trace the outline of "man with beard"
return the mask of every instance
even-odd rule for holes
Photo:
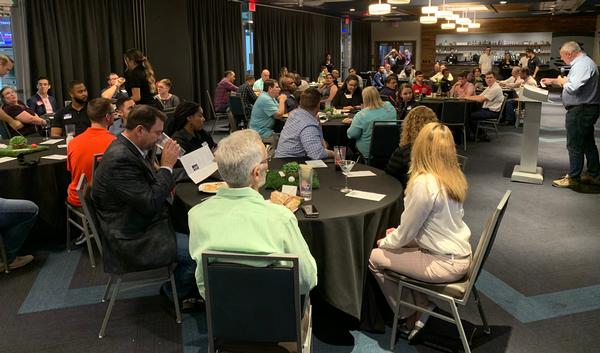
[[[295,97],[295,93],[297,88],[295,84],[295,78],[292,74],[288,74],[281,79],[281,85],[282,89],[281,94],[286,95],[285,108],[285,113],[288,113],[297,108],[299,104]]]
[[[188,214],[190,233],[189,249],[191,257],[196,261],[196,280],[200,294],[205,296],[202,261],[202,253],[206,250],[231,251],[251,253],[285,253],[297,255],[299,259],[300,294],[307,294],[317,283],[317,270],[316,263],[299,229],[297,219],[293,213],[284,206],[278,205],[264,199],[258,191],[264,184],[268,167],[268,159],[266,150],[258,133],[250,129],[235,132],[219,142],[215,156],[221,177],[227,182],[229,188],[220,188],[215,196],[193,207]]]
[[[55,116],[52,123],[51,136],[54,138],[61,138],[65,129],[65,125],[71,124],[75,125],[75,136],[85,131],[89,127],[92,125],[86,113],[86,108],[88,96],[88,92],[85,84],[81,81],[76,80],[70,82],[68,85],[68,92],[71,98],[71,103],[66,107],[58,111]]]

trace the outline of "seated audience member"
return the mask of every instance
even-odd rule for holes
[[[131,110],[135,105],[135,103],[132,98],[126,97],[122,97],[117,100],[116,104],[116,111],[117,115],[114,119],[113,123],[108,129],[110,133],[116,136],[122,133],[125,128],[128,115]]]
[[[398,96],[397,87],[398,83],[395,75],[390,75],[385,80],[385,86],[381,89],[380,94],[381,98],[385,101],[389,101],[395,109],[399,108]]]
[[[309,83],[300,76],[300,74],[296,73],[294,76],[295,83],[297,87],[297,91],[300,93],[309,88],[310,87]]]
[[[67,202],[74,207],[81,208],[81,203],[77,191],[77,185],[82,174],[86,175],[88,183],[92,184],[93,174],[92,176],[93,159],[95,154],[103,154],[108,147],[116,137],[106,129],[113,123],[115,111],[113,109],[111,101],[105,98],[95,98],[88,103],[87,108],[87,115],[91,122],[91,126],[82,133],[76,137],[68,144],[67,151],[67,169],[71,174],[71,181],[68,187],[67,194]],[[86,241],[85,234],[81,234],[73,243],[80,245]]]
[[[261,71],[261,77],[252,85],[253,90],[260,93],[263,92],[264,84],[266,80],[270,79],[270,74],[269,70],[265,69]]]
[[[13,69],[14,63],[13,59],[6,55],[0,53],[0,78],[6,75]],[[21,122],[13,118],[6,114],[2,108],[0,108],[0,120],[4,121],[11,128],[16,131],[20,131],[25,126]]]
[[[463,203],[466,197],[468,186],[467,181],[458,164],[453,136],[449,128],[438,122],[426,124],[419,133],[412,147],[409,178],[404,201],[405,208],[401,216],[400,226],[388,229],[384,237],[377,241],[377,248],[372,250],[369,261],[369,268],[374,275],[389,305],[395,310],[398,283],[383,274],[385,270],[392,270],[414,279],[430,283],[444,283],[458,281],[466,275],[471,259],[470,230],[463,220]],[[410,340],[423,325],[413,325],[418,321],[424,325],[427,315],[421,319],[422,313],[400,305],[400,318],[406,319],[404,330],[413,330],[409,336]],[[433,310],[435,305],[430,303],[426,295],[406,289],[402,292],[403,300],[409,301],[412,295],[415,305]]]
[[[432,91],[431,92],[431,87],[425,83],[424,82],[424,74],[420,71],[416,71],[415,76],[415,81],[413,85],[412,84],[412,89],[415,96],[426,95],[430,95]]]
[[[286,96],[285,107],[285,113],[289,113],[298,107],[298,102],[295,97],[296,87],[295,83],[295,79],[293,75],[289,74],[281,78],[280,82],[281,90],[281,94]]]
[[[330,73],[325,65],[321,65],[320,70],[321,70],[318,76],[317,81],[318,84],[321,85],[325,82],[325,79],[326,75]]]
[[[425,106],[418,106],[408,112],[403,122],[399,146],[393,153],[385,169],[386,173],[393,176],[401,182],[404,189],[406,189],[409,177],[409,173],[411,149],[421,129],[427,124],[433,122],[439,122],[434,111]]]
[[[338,90],[338,86],[334,84],[334,79],[332,74],[327,74],[325,80],[324,84],[318,88],[319,93],[320,91],[321,97],[321,101],[324,102],[332,102]]]
[[[343,85],[337,92],[332,102],[332,106],[338,109],[360,109],[362,104],[362,90],[358,86],[358,79],[356,75],[352,75],[347,77]]]
[[[86,107],[88,96],[88,92],[84,83],[80,81],[71,81],[68,85],[68,92],[71,99],[71,103],[57,112],[52,122],[51,135],[54,138],[61,138],[65,129],[65,125],[71,124],[75,125],[75,135],[82,133],[91,125],[90,121],[86,113]]]
[[[513,67],[511,72],[511,76],[503,80],[499,81],[498,80],[499,85],[503,88],[508,88],[512,89],[520,87],[523,82],[520,76],[521,72],[521,68],[519,67]]]
[[[289,74],[288,68],[286,66],[282,66],[280,69],[279,74],[279,81],[281,81],[281,79]]]
[[[482,103],[482,109],[476,111],[471,114],[470,119],[473,122],[469,125],[473,134],[476,132],[476,120],[494,119],[498,118],[504,98],[502,89],[496,81],[494,72],[488,72],[485,77],[486,82],[488,87],[479,95],[465,96],[461,98]],[[476,136],[485,141],[490,141],[484,129],[482,132],[482,136]]]
[[[364,103],[363,107],[352,119],[348,118],[344,119],[344,123],[352,123],[347,131],[348,138],[355,139],[357,148],[364,158],[370,158],[370,147],[373,125],[373,121],[396,121],[397,113],[390,102],[383,102],[380,97],[379,93],[373,86],[365,88],[362,93],[362,97]]]
[[[255,83],[255,79],[253,75],[246,75],[246,79],[245,83],[239,86],[238,91],[241,101],[246,113],[247,118],[249,118],[251,113],[252,108],[257,98],[255,93],[253,87]]]
[[[138,104],[155,105],[154,96],[156,92],[156,82],[153,68],[146,56],[138,49],[132,48],[125,52],[124,56],[127,69],[125,72],[125,87],[129,96]]]
[[[413,65],[408,65],[399,73],[398,77],[400,81],[406,81],[410,84],[413,84],[415,80],[416,70],[411,66]]]
[[[405,83],[400,86],[399,95],[398,116],[398,120],[404,120],[406,116],[410,110],[417,106],[413,92],[410,84]]]
[[[216,195],[192,208],[188,214],[190,234],[189,249],[191,256],[196,262],[196,282],[201,296],[205,296],[202,261],[202,253],[207,250],[228,251],[251,253],[284,253],[297,255],[299,259],[300,294],[305,295],[317,284],[317,270],[316,263],[300,231],[296,217],[290,210],[283,206],[274,204],[264,199],[258,191],[264,184],[268,167],[267,152],[259,136],[255,131],[247,129],[235,132],[220,141],[215,156],[220,175],[229,187],[219,189]]]
[[[54,97],[49,95],[49,91],[51,87],[48,78],[44,77],[40,77],[37,82],[37,90],[36,94],[31,97],[27,101],[27,106],[35,112],[39,116],[46,114],[54,114],[57,110],[57,103]]]
[[[334,84],[339,87],[343,83],[340,77],[340,75],[339,70],[335,69],[333,69],[331,73],[334,79]]]
[[[202,147],[206,144],[211,150],[217,146],[210,135],[203,128],[205,120],[201,106],[194,102],[184,102],[177,107],[174,114],[174,121],[170,130],[166,132],[174,140],[188,153]]]
[[[442,69],[442,76],[440,80],[438,82],[439,88],[442,93],[446,93],[450,91],[451,87],[452,87],[453,79],[451,74],[447,68]]]
[[[357,72],[355,68],[352,67],[348,69],[348,73],[349,75],[353,75],[357,76],[358,80],[358,85],[361,90],[364,86],[363,79]]]
[[[124,85],[125,79],[121,77],[115,73],[110,73],[107,78],[107,87],[101,91],[101,97],[109,99],[113,102],[115,102],[120,98],[125,97],[129,97]]]
[[[164,144],[160,161],[155,160],[154,153],[155,144],[163,131],[165,115],[157,109],[147,105],[136,105],[129,114],[125,131],[114,140],[105,152],[101,162],[95,172],[92,188],[92,198],[95,204],[101,232],[105,241],[110,242],[112,253],[120,258],[127,269],[138,270],[171,261],[178,263],[174,273],[179,301],[193,296],[195,291],[194,274],[196,265],[189,255],[188,239],[187,235],[174,232],[169,218],[169,205],[176,179],[181,176],[182,170],[173,168],[178,159],[180,149],[177,143],[170,139]],[[171,284],[167,282],[161,287],[161,294],[172,300]]]
[[[450,94],[453,96],[470,96],[475,95],[475,87],[472,83],[467,80],[468,72],[464,71],[459,74],[457,82],[451,87]]]
[[[312,160],[331,158],[334,157],[333,151],[326,149],[326,144],[323,138],[322,130],[317,115],[319,111],[320,99],[320,94],[315,88],[309,88],[302,93],[300,101],[300,107],[292,112],[286,122],[280,135],[278,145],[275,156],[277,158],[292,158],[307,157]]]
[[[275,124],[275,120],[282,120],[285,113],[285,104],[287,96],[280,94],[281,90],[276,80],[267,80],[264,84],[264,91],[257,99],[252,109],[249,127],[258,132],[263,140],[264,142],[276,145],[278,137],[274,130]]]
[[[378,70],[373,76],[372,78],[373,84],[371,85],[378,89],[382,89],[384,86],[385,75],[384,77],[385,70],[385,66],[379,66]]]
[[[156,86],[158,94],[154,97],[160,104],[163,110],[171,109],[175,109],[180,103],[179,97],[170,93],[172,87],[172,83],[169,79],[165,78],[157,82]]]
[[[516,122],[516,113],[515,111],[518,105],[518,96],[514,99],[508,99],[505,106],[504,113],[505,111],[503,125],[514,125]],[[529,74],[529,69],[525,68],[520,70],[520,74],[518,83],[519,87],[525,85],[537,87],[537,82]]]
[[[446,67],[446,66],[442,64],[440,65],[439,66],[439,70],[436,74],[431,77],[431,81],[436,82],[440,82],[443,80],[441,79],[446,79],[448,81],[453,81],[454,79],[452,75]],[[444,73],[445,70],[447,70],[447,73]]]
[[[4,245],[9,270],[14,270],[30,263],[35,258],[31,255],[17,256],[37,218],[39,209],[36,204],[28,200],[10,199],[0,198],[0,231]]]
[[[46,125],[47,121],[41,118],[31,109],[21,101],[19,101],[16,93],[13,88],[6,86],[0,90],[1,97],[3,104],[3,111],[11,117],[21,122],[25,126],[19,130],[19,133],[23,135],[31,135],[36,133],[36,126]]]
[[[485,77],[486,76],[481,73],[481,68],[477,67],[472,70],[473,82],[475,86],[476,90],[483,90],[486,85]]]
[[[234,85],[235,79],[235,72],[230,70],[225,72],[225,75],[217,85],[215,92],[214,99],[214,103],[213,101],[215,111],[223,113],[229,108],[229,95],[233,92],[237,92],[238,87]]]
[[[386,78],[391,75],[395,75],[394,71],[391,69],[391,65],[388,63],[387,63],[385,64],[384,65],[383,80],[385,81]]]

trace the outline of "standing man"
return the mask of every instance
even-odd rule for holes
[[[45,114],[54,114],[57,110],[57,104],[56,99],[48,94],[49,90],[51,86],[47,77],[40,77],[37,82],[37,92],[35,95],[28,99],[27,103],[28,107],[34,111],[39,117]]]
[[[482,73],[485,73],[493,71],[493,59],[491,55],[491,47],[487,46],[481,55],[479,59],[479,66]]]
[[[600,91],[598,87],[599,79],[599,74],[597,66],[591,58],[585,54],[576,42],[571,41],[563,44],[560,50],[560,57],[568,65],[572,65],[567,77],[558,76],[556,79],[544,78],[541,82],[546,85],[558,85],[563,87],[562,100],[567,111],[565,125],[567,133],[567,146],[570,168],[568,174],[561,178],[554,180],[552,185],[556,187],[571,187],[581,182],[600,185],[600,164],[598,150],[594,138],[594,126],[598,119],[600,100]],[[583,173],[584,159],[587,159],[587,173]]]
[[[531,75],[536,80],[536,76],[540,68],[541,64],[540,60],[536,55],[532,48],[527,48],[526,50],[526,54],[529,60],[528,59],[527,68],[528,68]]]
[[[238,87],[234,85],[235,80],[236,76],[234,71],[229,70],[225,72],[225,76],[218,84],[215,91],[214,102],[214,108],[216,112],[222,113],[226,111],[229,106],[229,95],[232,92],[237,92]]]
[[[68,92],[71,98],[71,103],[66,107],[58,111],[55,116],[52,123],[51,134],[52,138],[61,138],[66,125],[72,124],[75,125],[75,136],[85,131],[91,124],[86,114],[86,107],[88,96],[87,88],[83,82],[75,80],[70,82],[68,85]]]
[[[196,265],[189,255],[188,236],[174,231],[169,216],[169,205],[172,201],[172,191],[175,186],[176,177],[180,170],[174,171],[173,168],[179,157],[180,148],[175,141],[168,139],[163,148],[160,161],[156,161],[153,156],[155,145],[162,133],[166,116],[155,108],[147,105],[138,105],[133,108],[128,117],[125,131],[116,138],[107,149],[95,173],[92,189],[92,198],[96,206],[99,224],[106,242],[113,253],[121,258],[125,271],[149,268],[171,262],[178,262],[174,272],[175,281],[180,300],[187,299],[195,290],[195,280],[194,276]],[[166,282],[161,289],[161,294],[173,300],[170,282]],[[105,268],[108,272],[118,270]],[[105,265],[113,266],[105,261]]]

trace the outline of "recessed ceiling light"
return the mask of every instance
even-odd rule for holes
[[[352,8],[348,10],[351,12],[354,12],[355,10],[356,9]]]
[[[500,4],[507,4],[507,1],[500,1]]]

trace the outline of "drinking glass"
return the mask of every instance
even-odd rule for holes
[[[331,102],[330,100],[326,100],[325,103],[325,110],[329,110],[331,107]]]
[[[302,164],[299,170],[299,178],[300,196],[304,198],[305,201],[310,201],[312,198],[312,188],[313,170],[311,166]]]
[[[345,159],[346,155],[346,146],[334,146],[335,170],[341,170],[340,166],[340,162]]]
[[[168,135],[163,132],[156,142],[155,145],[161,150],[163,149],[166,142],[171,139]],[[183,148],[179,147],[179,157],[182,157],[185,153],[186,152]]]
[[[74,138],[75,134],[75,124],[66,124],[65,127],[66,140],[66,144],[67,144]]]
[[[344,160],[340,161],[340,166],[345,175],[345,187],[340,190],[343,193],[347,193],[351,191],[353,191],[352,190],[348,188],[348,173],[352,170],[354,165],[355,165],[355,161],[351,160]]]
[[[50,135],[51,125],[51,124],[48,120],[47,123],[45,125],[41,125],[40,127],[43,140],[48,140]]]

